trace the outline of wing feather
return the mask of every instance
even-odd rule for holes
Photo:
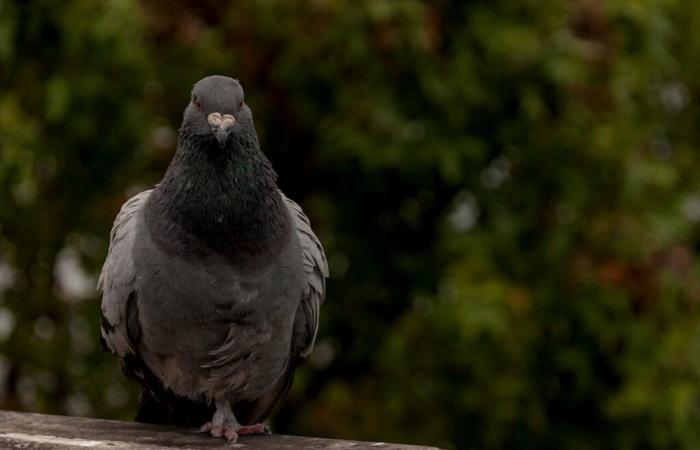
[[[299,240],[303,256],[303,260],[307,283],[300,307],[295,318],[292,347],[293,351],[298,351],[300,356],[306,357],[312,352],[319,325],[319,311],[325,297],[325,283],[329,273],[328,265],[322,245],[320,241],[311,228],[309,220],[299,205],[280,192],[283,199],[287,205],[295,229]]]
[[[152,191],[146,190],[129,199],[122,207],[116,218],[110,234],[110,247],[98,281],[97,287],[102,293],[102,321],[101,330],[102,336],[108,348],[114,353],[123,356],[134,352],[133,343],[130,342],[127,326],[129,299],[134,292],[136,275],[133,263],[132,252],[136,230],[137,216]]]

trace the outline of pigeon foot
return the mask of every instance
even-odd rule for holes
[[[266,434],[270,434],[270,429],[261,423],[256,423],[256,424],[244,426],[241,426],[238,431],[237,430],[238,435],[243,435]]]
[[[212,421],[204,424],[199,430],[201,432],[207,432],[216,437],[225,437],[230,443],[234,443],[238,440],[239,430],[246,427],[241,426],[236,419],[231,409],[230,402],[223,400],[216,400],[216,411],[212,417]]]
[[[212,422],[208,422],[200,427],[199,432],[208,433],[215,437],[224,437],[231,443],[236,443],[239,435],[236,429],[236,426],[230,425],[217,425]],[[239,433],[241,434],[251,434],[246,432],[248,430],[243,430],[243,433]],[[246,427],[240,427],[239,430]]]

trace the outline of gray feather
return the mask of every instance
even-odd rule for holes
[[[127,307],[130,294],[134,291],[136,276],[132,256],[132,251],[135,238],[136,218],[152,190],[146,190],[129,199],[122,207],[115,221],[110,234],[110,243],[108,255],[102,269],[97,286],[102,293],[102,302],[101,307],[103,320],[101,330],[102,336],[108,347],[112,352],[121,356],[135,352],[133,345],[128,339],[127,320],[128,313]]]
[[[312,352],[318,330],[320,307],[325,298],[325,281],[329,274],[327,260],[321,243],[311,228],[310,223],[300,206],[288,198],[280,191],[282,197],[286,203],[293,222],[293,226],[298,236],[303,258],[307,284],[295,322],[293,349],[298,350],[301,357],[306,357]]]

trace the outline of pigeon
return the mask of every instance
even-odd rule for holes
[[[124,375],[142,385],[141,403],[136,421],[201,427],[200,431],[235,442],[239,435],[269,432],[263,422],[288,393],[296,366],[312,352],[319,324],[319,309],[324,300],[328,266],[322,246],[300,206],[279,191],[275,170],[260,148],[251,110],[244,100],[244,91],[238,80],[214,74],[195,83],[180,127],[176,152],[161,182],[129,199],[119,211],[111,231],[109,250],[97,285],[101,293],[101,333],[103,347],[120,358]]]

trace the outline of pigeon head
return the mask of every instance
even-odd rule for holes
[[[225,76],[213,75],[202,79],[195,84],[191,96],[191,100],[184,112],[182,132],[209,143],[216,144],[221,149],[226,148],[230,135],[247,134],[253,129],[252,113],[244,101],[244,93],[241,85],[237,80]]]

